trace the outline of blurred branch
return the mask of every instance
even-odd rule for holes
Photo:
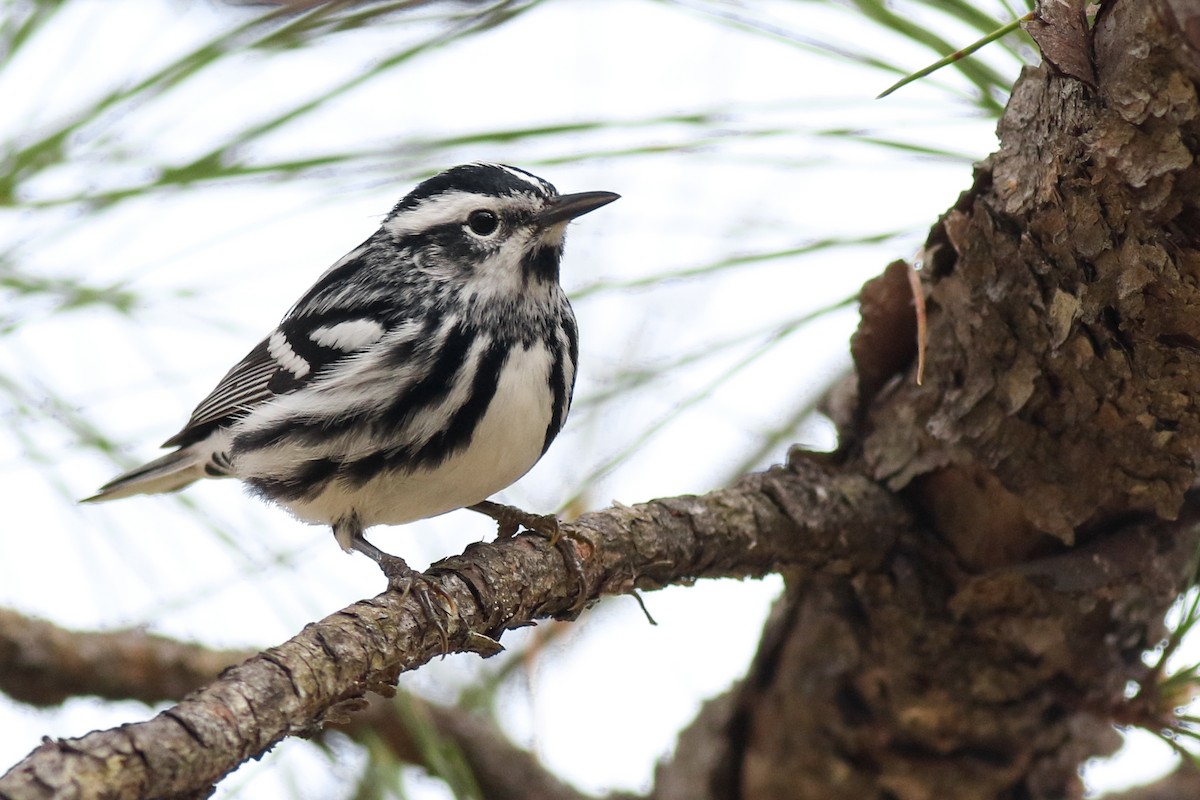
[[[417,594],[388,591],[309,625],[293,639],[223,673],[218,680],[150,720],[67,740],[47,740],[0,779],[0,797],[49,797],[68,786],[79,797],[158,797],[202,793],[246,760],[257,757],[286,736],[310,735],[362,708],[367,691],[390,693],[398,675],[447,652],[496,653],[494,637],[543,617],[574,618],[585,604],[605,595],[691,582],[700,577],[756,577],[786,566],[795,577],[830,567],[842,574],[877,564],[911,520],[898,501],[871,481],[797,454],[790,465],[746,477],[730,488],[697,497],[681,497],[590,513],[563,527],[566,535],[555,545],[529,534],[495,544],[475,544],[464,555],[435,563],[424,576],[439,587],[454,609],[428,609],[437,619],[428,618]]]
[[[15,700],[38,707],[54,706],[73,696],[89,695],[111,700],[137,700],[148,704],[177,699],[215,678],[222,669],[252,656],[254,651],[218,650],[196,644],[184,643],[136,629],[107,632],[72,631],[0,607],[0,690]]]
[[[515,746],[487,717],[418,699],[410,695],[398,696],[394,701],[372,696],[365,710],[355,714],[350,724],[332,726],[330,730],[339,730],[358,740],[373,736],[379,738],[394,756],[408,763],[430,767],[428,750],[414,734],[413,716],[418,716],[444,744],[453,747],[466,763],[482,797],[492,800],[583,800],[586,796],[565,784],[545,769],[531,753]]]

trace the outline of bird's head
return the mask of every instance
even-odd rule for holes
[[[488,296],[524,293],[557,286],[565,228],[570,221],[620,197],[612,192],[588,192],[560,195],[553,185],[521,169],[500,164],[478,163],[454,167],[423,182],[397,204],[382,226],[399,246],[411,251],[416,268],[436,279],[463,284],[469,294]]]

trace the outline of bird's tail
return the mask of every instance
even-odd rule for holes
[[[95,495],[86,498],[79,502],[99,502],[118,499],[138,494],[151,494],[177,491],[201,478],[215,476],[205,468],[210,462],[210,455],[204,448],[184,447],[120,475],[102,486]]]

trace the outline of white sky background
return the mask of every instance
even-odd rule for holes
[[[256,155],[277,157],[578,120],[636,120],[673,112],[720,111],[719,138],[703,147],[609,158],[571,158],[603,148],[649,148],[687,140],[694,127],[658,125],[504,145],[490,144],[395,158],[396,175],[331,173],[327,179],[238,183],[157,195],[102,211],[0,212],[0,246],[27,272],[126,283],[145,300],[132,319],[97,310],[58,313],[22,300],[17,331],[0,339],[0,372],[38,397],[48,389],[122,443],[130,460],[147,460],[230,366],[262,336],[321,271],[368,235],[418,175],[465,161],[500,160],[529,168],[566,191],[612,190],[623,199],[572,226],[562,278],[569,291],[710,263],[728,256],[796,246],[826,237],[910,230],[885,245],[839,249],[641,289],[592,293],[577,303],[583,349],[576,410],[545,460],[500,498],[539,512],[559,507],[595,467],[623,450],[787,321],[849,295],[893,258],[912,256],[928,227],[970,183],[970,167],[812,134],[822,128],[853,128],[982,157],[994,147],[993,124],[943,88],[963,92],[966,82],[949,73],[883,101],[870,100],[894,78],[731,27],[680,6],[643,0],[558,0],[490,32],[420,57],[277,133]],[[384,586],[372,562],[340,554],[327,530],[302,525],[220,481],[187,490],[192,512],[176,498],[135,499],[79,509],[65,499],[88,494],[118,469],[62,433],[47,402],[44,419],[14,413],[0,443],[6,535],[0,537],[0,604],[82,628],[138,626],[219,646],[266,646]],[[514,739],[534,747],[551,768],[584,790],[646,789],[658,761],[703,702],[745,671],[779,580],[710,582],[644,596],[659,625],[650,627],[631,598],[614,598],[594,609],[539,657],[531,674],[505,687],[502,721]],[[144,165],[187,161],[228,131],[366,68],[416,24],[349,33],[280,57],[240,56],[112,122],[102,139],[75,143],[76,163],[53,170],[26,189],[33,200],[119,182]],[[805,327],[674,420],[584,494],[589,507],[714,488],[755,441],[848,366],[847,342],[857,317],[846,309]],[[143,75],[248,13],[222,6],[147,0],[73,0],[48,34],[0,71],[0,137],[19,141],[60,120],[83,101]],[[244,797],[340,797],[359,765],[351,755],[335,771],[305,742],[287,742],[222,785]],[[145,706],[72,701],[58,711],[33,711],[0,698],[0,770],[26,754],[43,735],[67,736],[152,716]],[[858,45],[871,36],[888,58],[916,70],[932,58],[855,17],[811,2],[765,2],[745,6],[806,37]],[[489,520],[462,512],[402,528],[376,529],[371,539],[419,567],[493,533]],[[761,334],[606,405],[588,405],[627,367],[660,368],[683,354],[753,331]],[[402,685],[445,700],[495,664],[457,655],[402,678]],[[1093,771],[1099,786],[1123,783],[1167,768],[1166,749],[1146,743],[1132,757]],[[813,422],[798,429],[795,440],[828,447],[829,428]],[[417,780],[413,797],[445,796],[439,785]],[[99,156],[114,149],[146,156],[119,163]],[[516,650],[530,633],[506,634],[504,645]],[[974,35],[949,28],[947,37],[967,43]]]

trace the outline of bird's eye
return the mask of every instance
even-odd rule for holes
[[[480,236],[487,236],[495,232],[499,225],[499,220],[496,214],[490,210],[480,209],[470,213],[467,220],[467,224],[471,231]]]

